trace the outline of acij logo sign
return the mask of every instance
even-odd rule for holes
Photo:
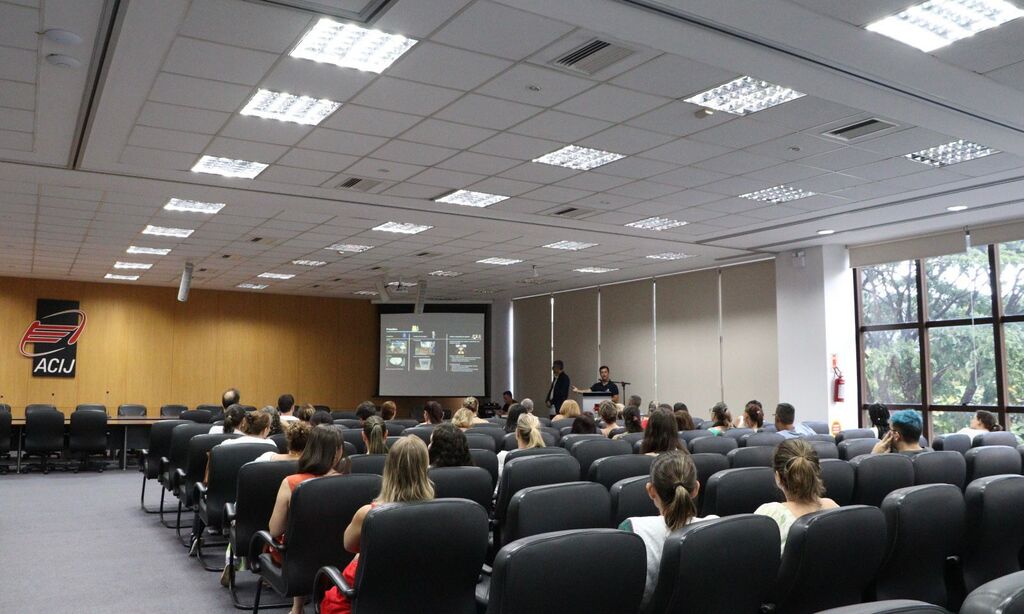
[[[55,377],[74,378],[76,369],[77,357],[77,343],[85,329],[87,315],[79,309],[79,302],[49,299],[38,299],[36,319],[28,327],[21,339],[18,351],[24,356],[32,359],[32,375],[38,377]],[[32,351],[27,350],[30,343],[33,347]]]

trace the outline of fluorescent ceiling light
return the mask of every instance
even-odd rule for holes
[[[326,249],[339,252],[340,253],[361,253],[373,248],[375,246],[355,244],[337,243],[324,248]]]
[[[438,270],[428,273],[432,276],[443,277],[456,277],[461,275],[461,272],[444,270]]]
[[[693,257],[696,255],[679,252],[663,252],[646,256],[647,259],[664,260],[677,260]]]
[[[465,190],[458,190],[435,199],[435,202],[439,202],[474,207],[486,207],[508,199],[508,196]]]
[[[388,288],[393,288],[414,287],[418,285],[418,282],[398,281],[390,281],[385,284]]]
[[[748,76],[744,76],[719,86],[692,96],[684,101],[703,107],[738,115],[745,115],[767,109],[804,96],[805,94],[788,88],[752,78]]]
[[[125,252],[129,254],[146,255],[166,255],[171,252],[171,248],[155,248],[135,246],[129,246]]]
[[[263,284],[247,283],[243,283],[236,286],[236,287],[244,289],[259,290],[265,289],[270,286]]]
[[[328,263],[324,261],[310,260],[293,260],[292,263],[294,265],[314,267],[318,267],[323,266]]]
[[[585,267],[583,268],[574,269],[575,272],[586,273],[603,273],[614,272],[620,269],[614,268],[592,267]]]
[[[433,228],[433,226],[425,225],[419,225],[411,223],[390,222],[390,221],[372,228],[372,230],[377,231],[404,234],[417,234]]]
[[[264,163],[203,155],[190,171],[219,175],[231,178],[255,178],[270,165]]]
[[[345,68],[352,68],[377,73],[381,73],[415,44],[416,40],[402,36],[364,28],[348,23],[341,23],[322,17],[311,30],[307,32],[291,52],[290,57],[328,63]]]
[[[317,125],[341,106],[341,103],[326,99],[320,99],[307,96],[298,96],[284,92],[276,92],[260,88],[240,112],[241,114],[296,123],[306,125]]]
[[[377,296],[378,292],[370,290],[360,290],[353,293],[357,295],[370,296]]]
[[[963,205],[954,205],[956,206],[951,206],[946,208],[947,211],[952,212],[958,212],[963,211],[968,209],[970,207]]]
[[[168,237],[187,238],[195,231],[191,229],[173,228],[149,225],[141,232],[144,234]]]
[[[585,171],[622,159],[624,155],[611,152],[572,145],[568,145],[560,149],[532,160],[532,162],[546,164]]]
[[[655,217],[652,217],[626,224],[625,226],[640,229],[661,231],[686,225],[689,222],[665,218]]]
[[[105,279],[117,280],[130,281],[135,281],[139,279],[139,275],[124,275],[108,273],[105,275]]]
[[[1003,0],[931,0],[910,7],[896,14],[868,24],[865,28],[926,52],[932,51],[1022,16],[1024,12],[1012,4]]]
[[[941,167],[959,163],[987,156],[1000,151],[982,145],[960,139],[952,142],[904,155],[907,159],[937,167]]]
[[[117,261],[114,265],[114,269],[129,269],[146,270],[150,269],[153,265],[152,264],[144,263],[127,262]]]
[[[575,241],[570,241],[566,240],[548,244],[542,247],[553,249],[577,251],[589,248],[599,244]]]
[[[478,260],[477,263],[499,265],[504,266],[516,264],[523,261],[520,259],[516,259],[496,257],[492,257],[484,259]]]
[[[296,276],[293,274],[286,274],[267,272],[263,272],[256,277],[268,279],[286,280],[294,278]]]
[[[216,203],[191,200],[186,200],[175,198],[171,198],[163,208],[169,211],[173,211],[197,213],[208,214],[212,215],[218,213],[226,205],[223,203]]]
[[[772,187],[740,195],[739,197],[742,198],[775,204],[797,200],[816,195],[816,193],[798,188],[782,185]]]
[[[818,229],[817,234],[821,236],[826,236],[831,235],[835,233],[835,230],[829,229],[822,229],[824,230],[819,230]]]

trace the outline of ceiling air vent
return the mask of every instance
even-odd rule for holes
[[[344,189],[348,189],[363,192],[367,192],[380,185],[382,182],[378,180],[356,177],[350,177],[337,184],[337,188]]]
[[[598,38],[594,38],[552,61],[552,65],[591,76],[603,69],[633,54],[633,50]]]
[[[847,142],[859,140],[871,135],[875,135],[880,132],[896,128],[896,124],[875,118],[868,118],[849,125],[837,127],[822,133],[825,136]]]
[[[577,219],[594,213],[594,210],[590,209],[568,206],[561,206],[559,207],[542,212],[542,214],[556,217]]]

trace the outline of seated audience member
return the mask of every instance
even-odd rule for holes
[[[505,416],[510,410],[512,405],[518,403],[513,397],[512,392],[508,390],[502,392],[503,404],[499,411],[502,416]]]
[[[725,402],[719,402],[714,405],[711,410],[712,427],[708,429],[709,433],[716,436],[720,436],[727,430],[733,427],[731,414]]]
[[[839,507],[832,499],[821,497],[824,493],[824,486],[821,478],[819,459],[813,447],[805,441],[798,439],[789,439],[778,445],[773,456],[773,466],[777,483],[785,495],[786,501],[782,503],[774,502],[763,504],[754,513],[768,516],[778,523],[783,553],[790,528],[797,519],[809,513]]]
[[[597,434],[597,428],[593,416],[588,413],[579,416],[572,424],[570,434]]]
[[[552,424],[570,418],[578,418],[581,414],[580,408],[577,402],[572,399],[567,399],[562,404],[559,410],[559,413],[552,418]]]
[[[520,415],[527,413],[521,404],[517,403],[513,403],[506,412],[504,430],[507,434],[515,431],[517,422]]]
[[[631,517],[622,522],[618,529],[636,533],[642,538],[646,546],[647,566],[646,580],[641,610],[646,607],[656,587],[663,548],[667,537],[673,532],[691,523],[718,517],[714,515],[697,517],[696,499],[701,486],[697,478],[697,472],[690,455],[680,450],[667,452],[657,457],[651,465],[650,480],[646,485],[646,491],[661,515],[645,517]]]
[[[230,405],[240,404],[240,393],[237,389],[232,387],[226,390],[222,395],[222,407],[226,410]]]
[[[630,396],[626,405],[628,407],[635,407],[639,410],[642,403],[642,398],[638,395],[635,394]]]
[[[269,405],[257,410],[265,413],[270,417],[271,425],[269,435],[283,434],[282,423],[278,409],[274,406]]]
[[[344,457],[343,439],[339,430],[329,426],[318,426],[310,429],[306,446],[298,462],[298,473],[286,477],[281,483],[269,523],[269,532],[278,542],[284,544],[286,540],[285,533],[292,494],[297,486],[306,480],[339,474],[336,468]],[[304,597],[295,597],[290,614],[302,614]],[[272,556],[277,563],[281,564],[280,556],[273,552]]]
[[[890,418],[890,428],[883,438],[872,450],[872,454],[888,453],[892,452],[912,456],[929,449],[920,447],[920,439],[923,428],[923,422],[918,412],[910,409],[893,412]]]
[[[225,409],[223,421],[223,425],[215,425],[210,427],[209,434],[218,434],[222,433],[229,434],[234,433],[237,429],[245,416],[245,411],[239,404],[234,404]]]
[[[260,443],[276,447],[276,443],[268,438],[271,426],[271,418],[269,413],[261,411],[253,411],[245,414],[237,430],[243,436],[232,439],[227,439],[217,445],[232,445],[248,443]]]
[[[601,419],[600,433],[609,438],[613,430],[620,427],[617,423],[618,415],[618,410],[616,404],[609,400],[601,402],[598,411],[599,416]]]
[[[324,410],[317,410],[312,415],[309,421],[311,426],[328,425],[333,425],[333,418],[330,413]]]
[[[675,410],[673,413],[677,423],[677,428],[679,431],[690,430],[695,430],[695,425],[688,411],[684,410]]]
[[[644,430],[639,408],[635,406],[628,405],[623,410],[622,414],[624,425],[626,429],[626,434],[643,432]],[[616,436],[616,438],[623,436],[621,434]]]
[[[972,440],[975,436],[990,432],[1003,431],[1003,427],[996,421],[996,417],[993,413],[983,410],[978,410],[970,422],[970,426],[962,429],[957,432],[959,434],[967,434]]]
[[[442,423],[432,430],[429,448],[430,467],[474,466],[466,434],[454,425],[450,423]]]
[[[434,401],[429,401],[425,403],[423,411],[423,422],[417,426],[429,426],[439,424],[443,422],[444,410],[438,402]]]
[[[524,409],[526,413],[534,414],[534,402],[529,398],[525,398],[519,403]]]
[[[386,424],[381,416],[371,416],[363,423],[362,434],[362,438],[366,447],[366,454],[386,454],[388,451],[386,443],[388,435]]]
[[[453,416],[451,423],[460,429],[465,430],[473,426],[475,416],[468,408],[461,408]]]
[[[749,428],[755,430],[759,430],[763,428],[764,419],[763,412],[763,406],[758,400],[751,400],[746,403],[743,413],[738,417],[734,423],[735,426],[741,428]]]
[[[412,502],[430,500],[434,498],[434,487],[428,476],[429,457],[427,448],[420,438],[414,436],[400,438],[392,448],[385,463],[381,493],[370,505],[365,505],[357,511],[350,524],[345,530],[343,542],[345,550],[357,555],[343,571],[342,575],[350,586],[355,586],[355,580],[360,558],[359,553],[363,524],[367,514],[374,507],[382,504]],[[321,603],[321,614],[348,614],[351,610],[351,602],[335,587],[326,593]]]
[[[776,408],[775,417],[775,425],[779,434],[788,439],[802,436],[815,435],[814,431],[801,423],[795,423],[795,409],[790,403],[779,403]]]
[[[517,420],[515,432],[516,436],[517,449],[544,448],[545,444],[539,428],[540,424],[538,418],[532,414],[524,413]],[[498,463],[498,470],[499,482],[495,485],[494,494],[497,495],[498,484],[500,484],[500,477],[503,471],[504,464],[507,458],[509,451],[503,450],[497,453]]]
[[[487,420],[480,418],[478,414],[479,410],[479,400],[471,396],[465,398],[462,404],[462,408],[469,410],[472,414],[472,424],[490,424]]]
[[[279,397],[277,404],[277,408],[282,422],[288,422],[298,420],[298,419],[294,414],[295,404],[294,397],[290,394],[284,394]]]
[[[294,412],[296,416],[299,420],[306,422],[310,422],[312,417],[317,411],[314,406],[310,404],[306,404]]]
[[[381,417],[386,421],[394,419],[397,413],[397,407],[395,402],[389,400],[382,403],[381,407],[380,412]]]
[[[683,444],[679,439],[675,417],[672,413],[662,410],[655,410],[649,417],[642,441],[640,450],[641,454],[656,456],[662,453],[674,450],[686,450]]]
[[[361,422],[361,423],[371,416],[377,415],[377,410],[375,405],[369,401],[364,401],[358,405],[355,412],[357,417]]]
[[[879,403],[874,403],[868,406],[868,416],[872,425],[871,429],[875,434],[878,439],[885,439],[886,436],[890,429],[890,412],[886,405]]]
[[[287,442],[288,452],[284,454],[279,453],[275,451],[268,451],[255,460],[260,462],[267,461],[275,461],[298,460],[305,448],[308,439],[309,433],[312,428],[309,423],[293,420],[294,421],[285,422],[283,427]]]

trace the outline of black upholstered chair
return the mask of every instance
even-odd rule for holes
[[[494,489],[489,472],[481,467],[466,466],[456,467],[434,467],[429,469],[428,474],[434,484],[435,498],[449,498],[466,499],[478,503],[485,509],[489,510],[492,506],[492,497]]]
[[[570,456],[569,451],[559,446],[549,446],[541,448],[535,448],[517,449],[508,451],[505,462],[507,462],[515,458],[519,458],[527,456],[542,455],[557,455]]]
[[[628,443],[635,448],[636,443],[642,441],[644,434],[643,432],[638,432],[634,433],[627,433],[621,436],[620,439]]]
[[[118,406],[117,413],[117,417],[138,417],[143,418],[147,416],[147,409],[144,405],[136,404],[123,404]]]
[[[564,434],[559,443],[562,447],[572,452],[573,446],[582,441],[589,440],[598,440],[607,439],[607,438],[599,434]]]
[[[893,600],[878,601],[833,608],[822,611],[816,614],[950,614],[948,610],[942,607],[920,601],[899,599]]]
[[[913,465],[915,478],[915,485],[928,484],[951,484],[963,490],[966,478],[966,462],[964,456],[958,452],[952,451],[927,451],[918,453],[911,457]]]
[[[630,517],[659,515],[659,511],[646,491],[646,485],[649,481],[649,476],[644,475],[621,479],[613,485],[609,490],[611,502],[611,525],[617,527],[624,521]]]
[[[542,485],[572,482],[578,480],[580,470],[578,461],[570,456],[560,455],[535,455],[506,460],[497,488],[494,513],[495,527],[495,546],[510,540],[500,540],[499,538],[506,520],[506,514],[511,500],[516,493],[525,488]]]
[[[607,456],[596,460],[590,465],[587,477],[589,481],[599,483],[609,489],[617,482],[628,477],[643,476],[649,475],[651,465],[655,457],[644,455],[636,455],[630,454],[626,455]]]
[[[777,525],[769,517],[748,514],[693,523],[670,535],[664,545],[656,587],[643,614],[702,614],[706,612],[758,612],[759,606],[770,598],[779,566],[780,541]],[[745,578],[727,590],[707,590],[723,577],[735,577]]]
[[[429,445],[433,429],[433,426],[418,426],[416,427],[408,428],[403,431],[403,436],[415,436],[420,438],[424,443]]]
[[[972,447],[999,445],[1006,446],[1015,447],[1021,444],[1017,437],[1012,433],[1007,431],[998,431],[980,434],[975,436],[972,441]]]
[[[604,438],[579,441],[569,449],[570,453],[580,464],[581,469],[580,480],[587,480],[591,466],[596,461],[607,457],[624,456],[633,456],[630,444],[621,440],[615,440]]]
[[[754,512],[760,505],[771,502],[782,502],[786,498],[776,484],[773,469],[766,467],[744,467],[721,471],[713,475],[705,486],[705,495],[701,509],[701,516],[712,515],[727,516]]]
[[[843,440],[837,444],[839,458],[845,460],[851,460],[859,456],[870,454],[873,448],[880,440],[872,437],[873,438],[858,438]]]
[[[279,433],[277,434],[271,435],[267,438],[274,442],[277,447],[277,452],[281,454],[287,454],[288,450],[287,437],[285,433]]]
[[[314,405],[315,411],[328,411],[334,420],[345,419],[358,419],[358,417],[354,411],[335,411],[326,406],[320,406]]]
[[[946,434],[933,437],[932,446],[934,450],[956,451],[962,454],[972,447],[972,440],[967,434]]]
[[[771,467],[775,449],[765,446],[756,446],[752,447],[737,448],[729,451],[726,456],[729,462],[730,468],[755,467]]]
[[[804,421],[803,425],[813,430],[816,434],[823,435],[830,435],[830,428],[828,423],[823,421]]]
[[[323,566],[315,576],[314,604],[320,605],[324,584],[332,584],[351,600],[353,614],[389,614],[401,612],[414,612],[426,614],[477,614],[476,587],[487,552],[487,515],[483,508],[468,500],[440,499],[430,501],[382,505],[370,510],[364,521],[360,544],[360,558],[354,585],[349,586],[342,576],[339,565]],[[444,531],[424,530],[424,527],[445,527]]]
[[[529,487],[520,490],[511,498],[506,513],[505,522],[502,528],[500,545],[504,546],[512,541],[533,535],[555,531],[590,528],[605,528],[610,525],[611,505],[609,492],[601,485],[591,482],[570,482]]]
[[[880,505],[888,528],[889,542],[887,556],[878,574],[874,590],[876,599],[914,599],[945,607],[949,605],[951,587],[946,586],[946,573],[947,559],[961,555],[965,518],[963,495],[958,487],[948,484],[927,484],[898,489],[888,494]]]
[[[689,447],[689,443],[695,439],[709,436],[709,432],[704,429],[696,429],[690,430],[679,431],[679,439],[684,442],[687,447]],[[642,433],[638,433],[641,437],[636,440],[642,439]]]
[[[160,418],[171,418],[178,419],[183,412],[188,411],[188,406],[177,404],[167,404],[160,407]]]
[[[486,469],[490,473],[492,480],[492,484],[497,485],[499,478],[498,461],[496,453],[490,450],[478,449],[470,449],[470,455],[475,466]]]
[[[897,489],[914,485],[914,471],[912,461],[905,455],[893,453],[860,456],[849,461],[855,471],[855,486],[853,496],[853,503],[860,505],[871,505],[879,508],[885,496]]]
[[[151,450],[148,463],[156,462],[158,466],[157,478],[162,488],[159,507],[157,511],[164,526],[172,527],[163,519],[165,495],[170,492],[174,492],[177,475],[176,470],[178,465],[184,466],[187,460],[187,451],[188,441],[194,436],[208,433],[209,425],[183,420],[170,421],[170,434],[166,444],[161,443],[159,451],[164,453],[156,457],[157,450]],[[151,444],[153,436],[151,432]]]
[[[561,434],[560,430],[554,427],[541,425],[539,429],[542,435],[547,434],[551,435],[555,443],[551,445],[557,445],[561,440]],[[545,442],[549,441],[545,437]]]
[[[176,467],[175,489],[174,493],[178,499],[177,514],[175,528],[181,541],[184,546],[189,546],[188,538],[182,536],[181,529],[188,526],[182,524],[181,519],[183,511],[195,511],[198,503],[196,485],[201,484],[206,476],[208,463],[213,447],[228,439],[232,439],[240,437],[239,433],[223,434],[207,434],[198,434],[188,440],[185,463]],[[264,448],[263,452],[267,451],[271,447],[261,444]]]
[[[832,443],[835,444],[835,438],[830,434],[822,434],[817,433],[810,435],[802,435],[801,438],[809,442],[815,441]]]
[[[414,419],[393,419],[386,422],[389,427],[393,425],[402,427],[404,429],[410,428],[418,426],[419,422]]]
[[[213,421],[213,414],[208,410],[196,408],[198,409],[182,411],[179,415],[179,419],[187,420],[203,424],[211,424]]]
[[[506,451],[510,451],[518,449],[518,441],[514,432],[512,433],[507,433],[505,436],[502,449]],[[543,431],[540,433],[545,446],[550,447],[556,445],[558,441],[554,435]]]
[[[12,426],[12,414],[8,405],[6,411],[0,408],[0,474],[7,474],[9,469],[8,462],[9,454],[11,450]]]
[[[493,571],[486,594],[477,594],[481,607],[486,606],[486,614],[617,614],[636,611],[643,595],[646,564],[646,554],[643,540],[636,534],[609,529],[594,528],[553,532],[522,538],[503,547],[494,558]],[[566,570],[576,568],[582,561],[600,561],[606,568],[615,570],[616,581],[615,590],[602,591],[585,582],[568,582],[560,585],[555,593],[540,589]]]
[[[209,469],[206,483],[201,481],[195,484],[196,514],[205,528],[220,534],[228,527],[224,513],[226,505],[234,502],[238,489],[238,475],[242,467],[268,451],[268,446],[256,443],[245,443],[226,446],[214,446],[209,452]],[[202,549],[205,543],[206,531],[199,531],[197,537],[197,558],[208,571],[220,571],[224,565],[223,555],[212,565],[205,562]]]
[[[851,504],[855,485],[855,469],[846,461],[835,459],[823,459],[819,461],[822,480],[826,491],[825,496],[834,500],[838,505],[843,506]]]
[[[744,436],[753,434],[755,431],[749,428],[732,428],[723,432],[721,436],[729,437],[737,440],[738,445]]]
[[[838,447],[831,441],[812,440],[808,439],[807,443],[813,447],[818,456],[819,460],[830,459],[838,459],[839,457]]]
[[[962,557],[965,588],[968,593],[990,580],[1022,570],[1020,557],[1024,544],[1024,475],[994,475],[977,479],[968,485],[964,494],[966,506],[966,528],[964,552]]]
[[[222,420],[225,408],[220,404],[200,404],[195,407],[195,411],[199,411],[208,412],[210,415],[210,422]],[[243,408],[246,412],[250,411],[250,406],[242,405]]]
[[[743,438],[743,446],[747,447],[764,446],[774,448],[786,439],[775,432],[765,432],[761,431]]]
[[[725,455],[730,451],[739,448],[738,440],[728,437],[714,436],[693,439],[689,443],[689,448],[691,453],[716,453]]]
[[[887,540],[885,517],[879,508],[869,506],[856,505],[815,512],[798,518],[790,528],[781,561],[771,603],[779,613],[808,614],[822,610],[861,602],[865,591],[875,577],[885,555]]]
[[[382,477],[369,474],[354,474],[333,476],[307,480],[298,485],[292,493],[285,533],[287,541],[282,545],[265,530],[260,530],[253,535],[247,552],[252,569],[281,596],[288,598],[306,595],[312,592],[317,571],[322,567],[331,566],[343,569],[355,556],[344,549],[342,537],[346,528],[359,508],[370,503],[380,492]],[[451,532],[423,531],[421,525],[406,527],[425,534],[451,537]],[[263,582],[258,582],[252,612],[258,612]],[[265,546],[281,555],[281,565],[276,564],[270,552],[264,552]],[[394,576],[404,581],[413,579],[404,574]],[[369,552],[363,550],[363,556],[368,558]],[[364,540],[367,527],[364,523]]]
[[[58,409],[56,407],[50,404],[28,404],[25,409],[25,414],[26,419],[33,413],[40,410],[52,410],[56,411]]]
[[[333,421],[335,425],[342,426],[348,429],[361,430],[363,426],[362,421],[357,418],[344,418],[340,419],[334,419]]]
[[[701,485],[697,500],[699,515],[704,515],[702,510],[706,489],[711,476],[720,471],[729,469],[729,458],[721,454],[711,453],[699,453],[691,455],[691,459],[694,463],[697,471],[697,478]]]
[[[396,423],[393,421],[386,421],[385,426],[389,436],[398,436],[402,435],[406,428],[408,427],[402,424]]]
[[[352,445],[356,450],[356,454],[366,454],[366,444],[363,439],[363,432],[361,428],[355,429],[346,428],[340,431],[344,441]]]
[[[489,433],[476,432],[472,432],[472,430],[466,430],[465,435],[470,449],[481,449],[493,452],[497,451],[493,437]],[[504,444],[504,438],[501,443]]]
[[[75,408],[74,412],[83,411],[96,411],[104,413],[106,416],[107,412],[107,409],[105,405],[99,404],[78,404]]]
[[[493,444],[493,448],[489,448],[493,451],[501,450],[504,443],[504,438],[506,434],[503,427],[492,424],[480,424],[472,426],[465,431],[467,435],[472,434],[484,434],[492,438]]]
[[[876,434],[872,429],[848,429],[840,431],[836,436],[835,439],[837,446],[844,441],[856,439],[877,439]]]
[[[356,474],[373,474],[383,476],[384,467],[387,456],[386,454],[357,454],[350,457],[351,467],[351,473]]]
[[[965,600],[960,610],[960,614],[1021,614],[1024,610],[1024,571],[1019,571],[988,582],[972,591]]]
[[[968,484],[979,478],[995,475],[1006,474],[1021,474],[1022,456],[1015,448],[1001,445],[973,447],[964,454],[967,466],[967,480]]]
[[[88,457],[98,455],[102,456],[106,454],[108,445],[107,416],[105,411],[85,409],[80,408],[71,414],[69,432],[69,455],[73,457],[79,456],[82,462],[73,469],[75,473],[88,466]],[[100,462],[96,466],[101,473],[104,469],[104,464]]]
[[[37,406],[30,414],[26,408],[26,419],[23,432],[22,459],[32,456],[40,456],[40,467],[45,475],[56,466],[49,460],[55,456],[59,456],[64,448],[64,414],[50,406]]]

